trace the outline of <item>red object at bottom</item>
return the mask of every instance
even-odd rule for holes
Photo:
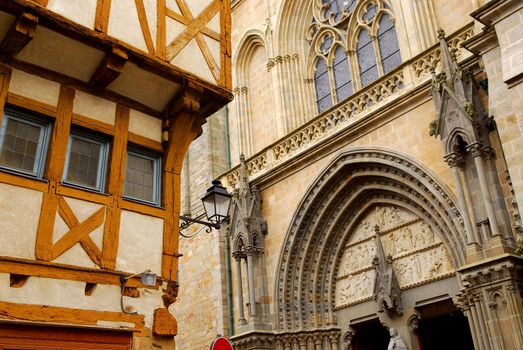
[[[216,338],[211,345],[210,350],[233,350],[233,348],[231,344],[228,339],[221,337],[217,338]]]

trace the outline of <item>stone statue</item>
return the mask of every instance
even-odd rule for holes
[[[408,350],[408,349],[405,343],[395,328],[390,328],[389,332],[390,336],[390,339],[387,350]]]

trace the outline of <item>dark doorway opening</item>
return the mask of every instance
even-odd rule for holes
[[[418,335],[420,346],[420,350],[439,350],[443,349],[452,350],[474,350],[473,342],[468,322],[466,318],[461,311],[457,310],[450,300],[446,300],[420,309],[422,315],[419,322]]]
[[[390,339],[389,331],[380,323],[378,319],[370,321],[361,323],[352,326],[355,330],[355,335],[352,343],[353,345],[352,350],[386,350]]]

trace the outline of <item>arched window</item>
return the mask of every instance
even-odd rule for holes
[[[397,68],[401,63],[401,57],[392,10],[387,0],[322,0],[314,12],[314,16],[306,38],[310,41],[312,66],[309,66],[313,73],[316,93],[316,102],[320,113],[350,96],[356,91],[368,85]]]

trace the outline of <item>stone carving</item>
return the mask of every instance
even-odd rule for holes
[[[409,288],[432,281],[439,278],[445,278],[454,272],[451,261],[440,239],[428,224],[409,212],[390,205],[375,205],[356,227],[342,256],[337,275],[337,289],[341,290],[336,295],[336,307],[339,308],[367,300],[370,295],[361,290],[363,276],[362,271],[369,271],[372,266],[372,260],[377,254],[377,244],[370,237],[370,226],[373,221],[382,225],[387,229],[384,233],[380,233],[380,241],[383,247],[385,259],[390,256],[392,267],[397,278],[400,288]]]
[[[371,297],[373,288],[374,280],[374,272],[370,270],[358,274],[348,279],[341,280],[337,287],[339,291],[336,304],[340,306],[342,305],[353,304],[359,301],[368,299]]]
[[[408,350],[408,349],[405,343],[401,337],[397,332],[398,331],[394,328],[390,328],[389,332],[390,334],[390,339],[387,350]]]
[[[392,267],[392,256],[390,255],[386,256],[380,239],[379,230],[379,226],[375,225],[375,236],[374,241],[376,245],[377,254],[374,259],[373,263],[376,273],[376,277],[374,291],[374,297],[378,305],[378,312],[398,313],[400,316],[403,312],[401,300],[401,291],[395,274]]]

